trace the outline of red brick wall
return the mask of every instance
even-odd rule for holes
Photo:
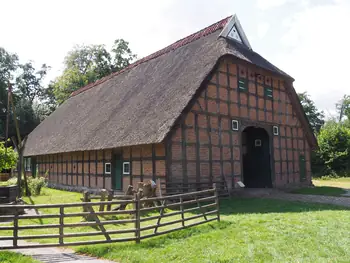
[[[310,148],[305,138],[305,134],[297,118],[289,97],[285,91],[285,83],[282,78],[274,76],[263,70],[237,62],[232,59],[226,59],[221,61],[220,65],[209,81],[203,89],[191,108],[176,127],[170,139],[171,151],[169,180],[186,183],[197,182],[197,183],[219,181],[224,179],[229,187],[239,180],[243,180],[241,157],[241,131],[233,131],[231,125],[232,120],[257,122],[269,127],[278,126],[281,134],[269,139],[273,141],[272,157],[274,165],[273,184],[277,187],[300,183],[299,166],[299,155],[304,154],[307,161],[307,182],[311,181],[310,160]],[[242,92],[238,88],[238,78],[243,78],[248,82],[246,91]],[[266,97],[264,87],[270,87],[273,91],[273,99]]]
[[[47,175],[49,182],[57,184],[73,186],[79,186],[91,188],[101,188],[112,189],[113,170],[111,174],[105,174],[104,169],[106,163],[112,163],[113,152],[122,153],[123,161],[130,161],[131,165],[131,171],[130,175],[123,175],[123,190],[126,190],[129,184],[136,186],[137,182],[152,179],[160,179],[162,183],[165,183],[165,152],[164,143],[159,144],[135,146],[111,150],[89,151],[64,153],[40,156],[35,157],[39,171],[39,175]],[[153,167],[155,171],[153,173]]]
[[[138,182],[145,181],[153,179],[155,181],[159,179],[163,187],[165,184],[165,177],[166,173],[165,164],[165,150],[164,143],[159,143],[157,144],[153,144],[136,146],[128,147],[123,148],[123,161],[130,161],[131,165],[131,176],[123,177],[123,189],[126,190],[128,185],[132,185],[136,187]]]

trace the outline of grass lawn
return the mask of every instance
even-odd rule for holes
[[[350,177],[343,177],[341,178],[336,178],[318,179],[314,179],[313,182],[315,186],[327,186],[334,187],[345,188],[350,189]]]
[[[122,263],[127,262],[350,262],[350,239],[348,235],[350,231],[350,210],[342,207],[318,204],[313,204],[254,198],[233,198],[220,201],[221,221],[190,228],[150,239],[142,240],[141,244],[135,244],[134,242],[72,247],[79,252],[109,259]],[[68,203],[80,201],[81,194],[77,193],[48,189],[44,189],[43,196],[24,198],[29,203]],[[24,231],[19,235],[58,233],[54,229],[39,229],[32,232]],[[56,223],[57,219],[43,219],[42,221],[36,220],[29,220],[24,224]],[[131,228],[132,224],[110,225],[111,229]],[[85,231],[97,231],[89,227],[76,228],[70,232]],[[82,218],[66,218],[67,222],[80,222]],[[46,243],[58,240],[42,239],[34,241]],[[49,213],[55,212],[48,209],[40,212]],[[84,237],[83,240],[97,238],[93,237]],[[82,240],[82,237],[68,241]],[[80,209],[72,208],[75,212]],[[5,234],[12,235],[11,232]],[[3,230],[0,234],[4,235]]]
[[[141,244],[116,244],[79,247],[77,251],[121,262],[267,262],[350,262],[350,239],[347,235],[350,231],[350,223],[348,219],[350,215],[350,210],[334,206],[263,199],[236,199],[221,200],[221,222],[204,225],[176,232],[160,237],[142,241]]]
[[[4,251],[0,251],[0,262],[3,263],[39,263],[39,261],[37,261],[28,256],[24,256],[24,255],[12,252]]]

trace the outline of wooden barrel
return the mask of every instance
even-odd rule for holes
[[[2,182],[7,181],[10,177],[10,173],[1,173],[0,171],[0,182]]]

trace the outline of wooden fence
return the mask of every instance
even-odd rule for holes
[[[138,243],[143,239],[153,237],[216,220],[220,221],[218,192],[215,186],[211,189],[175,195],[141,199],[137,193],[132,200],[101,201],[95,202],[88,200],[90,202],[58,204],[26,205],[1,205],[0,209],[5,208],[10,210],[12,214],[0,216],[0,250],[7,249],[36,248],[40,247],[69,246],[134,241]],[[116,206],[129,206],[124,210],[112,208]],[[20,214],[20,211],[26,211],[26,214]],[[108,207],[105,212],[102,206]],[[32,223],[38,220],[39,224]],[[32,243],[39,239],[40,242]],[[91,231],[93,227],[96,231]],[[157,206],[153,206],[156,202]]]

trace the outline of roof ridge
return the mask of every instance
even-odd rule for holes
[[[190,43],[201,38],[201,37],[206,36],[220,29],[224,28],[224,27],[232,16],[232,15],[219,21],[185,37],[169,45],[164,48],[153,53],[138,60],[119,71],[113,73],[87,85],[71,93],[70,98],[77,95],[98,85],[112,78],[113,77],[133,68],[143,63],[151,60],[167,53]]]

